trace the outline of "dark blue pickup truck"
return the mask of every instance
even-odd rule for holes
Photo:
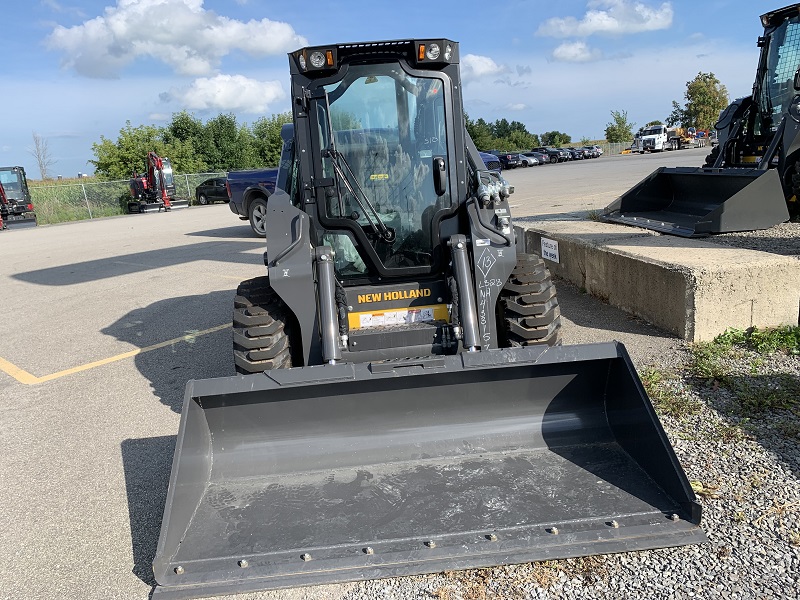
[[[279,168],[233,171],[228,173],[226,185],[229,199],[229,206],[232,212],[237,215],[243,220],[249,220],[251,227],[255,234],[261,237],[265,237],[265,225],[264,220],[266,213],[266,203],[269,196],[274,192]]]

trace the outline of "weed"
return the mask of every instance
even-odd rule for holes
[[[740,442],[749,437],[743,430],[740,425],[736,424],[721,423],[715,427],[716,438],[720,441],[726,444]]]
[[[744,512],[742,511],[736,511],[733,516],[733,520],[738,523],[741,523],[745,521],[746,517]]]
[[[769,377],[752,378],[740,378],[728,380],[726,385],[734,395],[744,414],[757,414],[765,411],[785,409],[789,409],[797,405],[800,397],[800,382],[796,377],[786,374],[782,374]]]
[[[587,220],[594,221],[596,222],[600,221],[600,211],[596,210],[597,209],[593,209],[588,211],[586,216]]]
[[[690,364],[690,371],[694,376],[710,380],[723,380],[728,373],[727,369],[723,363],[723,359],[729,356],[731,351],[731,346],[723,343],[711,342],[700,342],[691,345],[690,348],[691,359]]]
[[[796,531],[794,530],[789,532],[789,541],[791,545],[796,546],[800,546],[800,531]]]
[[[800,421],[795,420],[793,421],[783,422],[777,425],[777,429],[780,434],[787,438],[796,438],[800,441]]]
[[[768,509],[754,521],[754,525],[759,526],[766,517],[777,516],[780,525],[783,526],[783,519],[788,513],[796,511],[800,509],[800,502],[796,501],[792,502],[784,502],[773,500],[773,506]]]
[[[720,497],[719,489],[720,485],[706,484],[698,480],[692,480],[690,484],[694,492],[699,496],[710,499],[716,499]]]
[[[800,326],[782,326],[784,327],[770,328],[760,330],[756,328],[749,328],[745,330],[730,329],[716,338],[713,342],[721,344],[741,346],[755,351],[761,354],[769,354],[780,351],[792,355],[800,355]]]
[[[699,412],[701,406],[700,402],[693,398],[688,394],[676,389],[675,384],[678,380],[676,376],[653,368],[647,368],[640,373],[640,378],[653,404],[659,412],[674,418],[681,418]]]

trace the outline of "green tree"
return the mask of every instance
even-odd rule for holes
[[[649,127],[659,125],[663,125],[663,122],[659,120],[654,120],[647,123],[646,123],[644,127]]]
[[[672,111],[666,120],[667,127],[681,126],[687,119],[685,109],[680,106],[677,102],[673,100],[672,103]]]
[[[686,126],[693,126],[699,129],[712,129],[718,119],[720,112],[729,105],[729,96],[726,88],[713,73],[704,73],[700,72],[693,80],[687,83],[686,97],[686,110],[687,119]]]
[[[92,150],[97,159],[87,161],[94,166],[96,174],[102,178],[114,180],[130,178],[132,174],[143,172],[146,168],[147,152],[154,151],[161,156],[168,156],[167,147],[162,138],[162,130],[156,126],[148,125],[133,127],[130,122],[126,120],[126,125],[120,130],[118,140],[114,142],[102,136],[100,142],[92,144]]]
[[[729,98],[727,90],[713,73],[707,73],[699,72],[695,78],[687,83],[684,96],[686,103],[682,108],[676,101],[672,101],[672,111],[667,120],[669,126],[680,125],[684,127],[695,127],[699,129],[711,129],[718,119],[720,112],[728,106]]]
[[[289,112],[278,114],[274,114],[269,117],[260,117],[252,126],[252,130],[257,157],[260,166],[277,166],[279,161],[282,145],[282,141],[280,135],[281,128],[284,124],[292,122],[292,114]],[[339,128],[335,124],[334,128]]]
[[[633,137],[632,129],[636,124],[628,121],[627,111],[619,111],[611,110],[612,122],[608,123],[605,130],[606,140],[611,143],[624,143],[630,141]]]
[[[494,149],[494,138],[491,127],[484,119],[478,117],[477,121],[473,121],[465,113],[465,126],[470,136],[477,147],[482,150],[487,150]]]
[[[541,134],[541,143],[545,146],[553,146],[560,147],[571,143],[572,139],[568,134],[554,130],[547,132]]]

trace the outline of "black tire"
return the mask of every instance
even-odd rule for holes
[[[265,237],[266,213],[267,204],[265,199],[259,197],[253,200],[250,204],[248,210],[249,221],[252,229],[255,234],[261,237]]]
[[[553,346],[561,343],[561,320],[556,291],[549,271],[541,258],[532,254],[520,254],[517,258],[517,265],[502,290],[498,302],[498,321],[501,344],[505,347],[544,345]]]
[[[554,156],[551,156],[550,158],[550,162],[553,164],[554,164],[560,161],[559,160],[558,157]]]
[[[709,154],[706,156],[704,166],[707,167],[712,167],[716,161],[720,151],[720,146],[714,146]]]
[[[234,299],[233,322],[233,350],[235,369],[239,374],[251,374],[279,368],[289,368],[293,365],[292,358],[291,330],[288,309],[271,287],[268,277],[257,277],[243,282],[239,285]]]
[[[204,193],[203,195],[202,193],[198,195],[198,203],[202,205],[207,205],[208,203],[208,198]]]

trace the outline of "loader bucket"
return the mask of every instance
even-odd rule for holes
[[[661,167],[609,205],[601,216],[602,220],[641,227],[683,237],[702,237],[710,234],[767,229],[790,218],[777,169],[706,168],[684,167],[671,168]]]
[[[522,348],[366,364],[329,365],[269,371],[263,374],[188,382],[160,536],[154,562],[155,598],[182,598],[414,574],[697,543],[707,540],[699,527],[700,508],[622,344],[611,343],[547,348]]]
[[[10,229],[31,227],[35,227],[37,224],[37,217],[32,213],[27,213],[23,215],[3,217],[3,222],[6,228]]]

